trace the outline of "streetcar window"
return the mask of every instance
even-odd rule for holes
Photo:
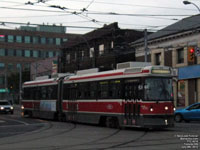
[[[90,98],[92,99],[96,99],[96,94],[97,86],[97,82],[90,82]]]
[[[172,94],[172,80],[168,78],[147,78],[145,81],[144,90],[145,88],[145,100],[171,100],[173,99]]]
[[[127,101],[128,100],[143,99],[143,95],[144,93],[142,81],[139,79],[127,79],[126,81],[125,79],[124,86],[124,97]]]
[[[35,100],[36,100],[37,96],[37,87],[32,87],[29,94],[30,94],[30,99]]]
[[[81,99],[88,99],[90,96],[90,84],[86,82],[84,83],[79,83],[78,86],[78,98]]]
[[[69,99],[69,89],[68,84],[64,84],[63,89],[63,99]]]
[[[57,86],[56,85],[53,85],[46,87],[47,89],[46,88],[47,92],[47,99],[56,99],[57,97]]]
[[[108,92],[109,94],[108,90],[109,92],[109,86],[108,81],[101,81],[100,83],[99,81],[98,93],[98,97],[101,99],[108,98],[109,96]]]
[[[23,95],[25,100],[30,100],[31,99],[30,95],[31,91],[31,88],[24,88],[24,93],[23,91],[24,94]]]
[[[121,81],[119,80],[112,80],[111,82],[110,80],[109,91],[109,97],[112,98],[121,98]]]
[[[43,100],[47,99],[47,89],[44,85],[42,88],[41,86],[41,99],[43,99]]]

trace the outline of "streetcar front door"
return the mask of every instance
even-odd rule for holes
[[[124,87],[124,94],[125,99],[124,110],[124,119],[125,117],[124,124],[127,125],[137,125],[139,124],[140,114],[140,95],[139,97],[140,90],[139,92],[140,84],[139,79],[127,79],[129,80],[125,80]]]
[[[76,85],[73,85],[73,87],[70,87],[69,92],[69,96],[68,111],[68,120],[74,122],[78,121],[77,120],[77,112],[78,108],[77,97],[77,89]]]

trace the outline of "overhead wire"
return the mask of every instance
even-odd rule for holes
[[[95,1],[94,3],[104,4],[111,5],[117,5],[122,6],[123,4],[123,6],[138,7],[145,7],[150,8],[165,9],[169,9],[182,10],[197,11],[194,9],[185,8],[173,7],[163,7],[159,6],[147,5],[143,5],[133,4],[123,3],[109,2]],[[72,1],[75,2],[73,1],[84,2],[88,2],[90,1],[75,0],[65,0],[68,1]]]
[[[88,21],[93,22],[99,25],[102,25],[99,23],[104,23],[106,22],[98,21],[88,16],[89,15],[107,15],[120,16],[124,16],[145,17],[157,19],[173,20],[174,21],[179,19],[173,18],[163,18],[166,17],[179,17],[190,16],[188,15],[169,15],[163,14],[165,15],[157,14],[159,15],[151,14],[124,14],[112,12],[102,12],[87,10],[92,3],[96,3],[98,2],[93,0],[91,1],[87,1],[90,2],[86,7],[87,13],[85,14],[86,13],[82,10],[73,11],[70,9],[63,7],[62,7],[58,5],[58,8],[63,8],[62,11],[45,10],[41,9],[29,9],[23,8],[5,7],[0,7],[0,8],[7,9],[21,10],[32,11],[39,11],[46,12],[65,13],[60,15],[54,15],[57,16],[74,15],[76,15],[83,18],[83,19],[87,19]],[[38,0],[35,4],[40,2],[46,4],[49,8],[49,4],[45,3],[48,1],[51,1],[49,0]],[[31,16],[34,17],[40,17],[38,16]],[[168,8],[166,7],[165,7],[166,9]],[[30,0],[29,2],[31,3]],[[47,14],[46,16],[48,16]],[[49,16],[51,16],[50,14]],[[53,14],[52,16],[54,16]],[[30,15],[29,17],[31,17]],[[43,17],[42,15],[41,17]],[[120,24],[122,24],[121,22]]]

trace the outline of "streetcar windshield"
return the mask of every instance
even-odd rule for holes
[[[145,100],[158,101],[173,100],[172,87],[172,79],[166,78],[147,78],[145,81],[144,89],[145,91]]]

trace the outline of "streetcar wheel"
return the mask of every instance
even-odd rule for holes
[[[117,117],[107,117],[106,122],[106,126],[110,128],[119,128],[119,122]]]
[[[181,114],[176,114],[175,117],[175,121],[178,122],[182,122],[183,118]]]

